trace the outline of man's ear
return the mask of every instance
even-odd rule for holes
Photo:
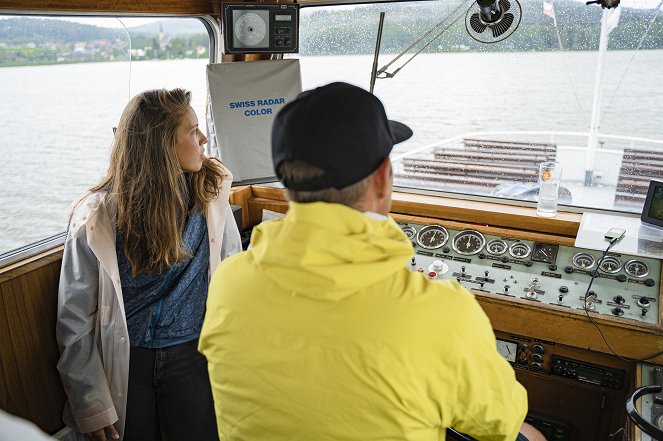
[[[389,197],[391,196],[393,175],[391,163],[389,156],[383,160],[377,170],[374,174],[375,184],[375,189],[379,198]]]

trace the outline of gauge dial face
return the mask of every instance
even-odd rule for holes
[[[578,253],[573,256],[572,261],[573,265],[577,268],[585,270],[593,268],[595,266],[596,262],[595,258],[591,255],[587,253]]]
[[[638,260],[629,260],[624,266],[626,273],[633,277],[641,278],[646,276],[649,272],[649,267],[645,262]]]
[[[521,259],[529,256],[531,252],[531,247],[525,243],[520,242],[516,242],[509,247],[509,253],[512,257]]]
[[[414,227],[407,225],[402,225],[401,228],[408,238],[411,239],[416,235],[416,231]]]
[[[506,360],[510,362],[515,363],[516,359],[517,349],[517,343],[513,342],[505,341],[497,339],[496,341],[498,353],[503,356]]]
[[[534,261],[551,264],[555,264],[557,255],[558,254],[559,246],[557,245],[541,243],[535,243],[533,247],[532,256],[532,260]]]
[[[485,238],[480,232],[473,230],[464,230],[458,233],[457,233],[453,240],[452,245],[453,249],[458,253],[462,255],[468,255],[477,254],[483,247],[485,243]]]
[[[238,18],[235,24],[235,36],[240,42],[247,46],[255,46],[261,43],[265,37],[267,30],[267,26],[264,19],[259,15],[252,12],[248,12]]]
[[[420,229],[417,235],[417,243],[422,247],[428,249],[436,249],[442,247],[448,241],[448,232],[444,227],[437,225],[429,225]]]
[[[619,272],[621,269],[621,264],[620,260],[613,256],[607,256],[600,260],[599,267],[600,270],[606,273],[610,273],[611,274]]]
[[[495,256],[504,254],[508,248],[508,246],[506,242],[500,239],[493,239],[487,243],[486,247],[486,251],[490,254]]]

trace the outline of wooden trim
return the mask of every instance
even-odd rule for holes
[[[59,245],[59,246],[19,261],[0,269],[0,284],[1,284],[8,280],[18,277],[23,274],[33,271],[52,262],[61,261],[64,247],[63,245]]]
[[[239,186],[237,187],[231,188],[231,191],[229,199],[230,204],[237,205],[242,208],[242,230],[249,228],[251,226],[249,218],[249,209],[248,200],[252,195],[252,191],[250,186]]]
[[[573,237],[577,234],[582,216],[581,214],[559,212],[555,218],[544,218],[536,215],[536,208],[514,206],[487,202],[471,201],[434,196],[403,193],[393,193],[391,212],[395,213],[415,215],[446,220],[459,221],[485,226],[508,227],[515,229]]]
[[[286,214],[288,207],[288,203],[284,201],[277,201],[270,199],[254,198],[249,201],[249,221],[251,225],[256,225],[262,221],[263,211],[265,209]]]
[[[392,203],[391,210],[392,214],[407,215],[473,224],[477,228],[481,226],[500,227],[546,234],[566,236],[568,238],[575,238],[579,228],[582,214],[561,212],[555,218],[544,218],[536,215],[536,208],[515,206],[488,202],[472,201],[434,196],[395,192],[392,197]],[[271,199],[281,201],[286,201],[285,190],[281,188],[252,186],[253,196],[257,198]]]
[[[527,300],[509,297],[507,301],[497,294],[473,291],[482,307],[490,319],[493,328],[501,331],[532,336],[583,349],[587,349],[608,354],[614,354],[603,340],[598,331],[586,316],[585,312],[543,303],[534,304]],[[627,320],[618,318],[610,318],[590,312],[593,320],[599,327],[612,348],[621,356],[637,359],[663,350],[663,329],[655,325],[640,323],[631,323]],[[647,361],[653,363],[663,363],[663,354]]]
[[[130,13],[178,14],[197,15],[210,15],[214,14],[213,0],[143,0],[137,1],[133,0],[99,0],[93,2],[89,0],[3,0],[0,6],[0,10],[7,10],[31,12],[66,12],[73,13],[77,12],[92,13],[111,13],[115,14]]]

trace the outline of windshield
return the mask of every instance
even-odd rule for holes
[[[210,34],[200,19],[188,18],[35,16],[0,15],[0,93],[3,103],[0,113],[0,231],[0,261],[3,254],[31,247],[34,242],[62,233],[67,227],[71,204],[102,179],[106,172],[113,138],[113,127],[117,126],[122,110],[131,97],[147,89],[181,87],[192,91],[192,105],[200,120],[204,121],[206,98],[205,68],[210,61]]]
[[[374,93],[383,100],[389,117],[409,124],[415,132],[413,139],[396,147],[392,155],[396,186],[524,200],[537,200],[539,162],[559,161],[563,171],[559,202],[572,206],[640,212],[650,179],[663,180],[663,13],[660,1],[623,0],[618,8],[609,10],[577,0],[511,0],[499,2],[502,13],[513,15],[510,27],[498,36],[488,27],[481,33],[472,27],[472,16],[481,13],[474,1],[442,1],[304,8],[301,13],[300,56],[304,89],[340,79],[369,89],[380,13],[385,13]],[[415,42],[405,55],[398,56]],[[416,41],[430,30],[425,39]]]

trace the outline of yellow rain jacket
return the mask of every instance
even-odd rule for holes
[[[497,353],[495,339],[488,319],[471,293],[454,281],[432,281],[405,268],[413,252],[410,242],[392,219],[377,221],[352,208],[328,203],[291,204],[286,218],[263,223],[254,230],[251,250],[225,259],[212,278],[199,350],[207,357],[221,440],[267,441],[272,440],[444,440],[447,426],[482,440],[515,440],[527,410],[526,390],[516,381],[512,367]]]

